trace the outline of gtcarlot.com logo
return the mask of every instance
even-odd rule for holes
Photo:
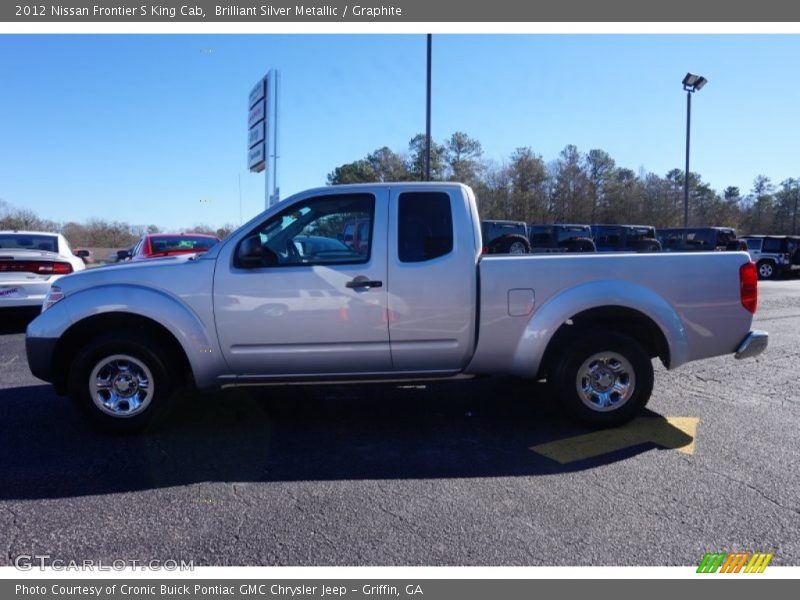
[[[699,565],[696,572],[699,573],[763,573],[769,563],[773,557],[773,553],[756,553],[743,552],[739,553],[706,553]]]
[[[86,559],[82,560],[65,560],[53,558],[49,555],[40,554],[32,555],[18,555],[12,563],[17,570],[27,571],[35,569],[42,570],[50,569],[56,571],[110,571],[143,570],[188,571],[194,571],[194,560],[174,560],[170,559],[164,560],[153,559],[149,560],[127,559],[101,560]]]

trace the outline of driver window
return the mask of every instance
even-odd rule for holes
[[[371,248],[370,240],[372,231],[375,199],[371,194],[319,196],[291,206],[269,220],[251,234],[259,236],[264,256],[262,266],[330,265],[335,264],[355,264],[368,262]],[[353,234],[364,231],[364,237]]]

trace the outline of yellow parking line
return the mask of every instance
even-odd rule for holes
[[[619,428],[604,430],[554,441],[530,447],[530,450],[560,463],[565,464],[594,457],[650,442],[666,448],[675,449],[686,454],[693,454],[695,449],[695,439],[700,419],[695,417],[640,417]]]

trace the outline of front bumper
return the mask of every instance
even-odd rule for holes
[[[29,335],[25,339],[26,352],[28,364],[32,374],[36,377],[47,382],[52,382],[53,378],[53,359],[57,338],[36,338]]]
[[[759,355],[767,348],[769,335],[767,331],[754,330],[749,332],[740,344],[734,356],[737,359],[743,359],[753,357]]]

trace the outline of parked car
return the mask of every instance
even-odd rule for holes
[[[162,233],[144,235],[130,252],[127,258],[135,261],[175,255],[201,253],[208,250],[220,241],[216,236],[196,233],[180,233],[174,234]]]
[[[532,252],[596,252],[596,247],[592,237],[591,228],[587,225],[563,224],[530,224],[529,229],[529,239],[531,243]]]
[[[658,229],[657,234],[663,250],[667,252],[713,251],[741,251],[742,247],[737,238],[735,229],[723,227],[699,227],[695,228],[676,228]]]
[[[618,225],[598,224],[591,227],[593,239],[598,252],[618,251],[631,252],[658,252],[662,249],[654,227],[637,225]]]
[[[764,351],[768,334],[750,329],[757,302],[756,266],[741,253],[691,254],[652,254],[647,261],[621,253],[596,254],[484,255],[474,193],[458,183],[373,184],[320,187],[291,196],[251,220],[203,255],[133,262],[108,269],[94,269],[62,278],[50,290],[42,312],[27,328],[26,351],[32,373],[68,395],[100,426],[111,429],[143,428],[186,384],[206,388],[237,384],[438,378],[503,374],[550,381],[560,405],[579,420],[601,427],[619,425],[639,414],[651,395],[654,379],[652,359],[658,357],[669,370],[693,360],[728,354],[744,359]],[[332,225],[366,213],[373,223],[368,252],[303,259],[294,242],[322,231],[340,232]]]
[[[309,262],[327,259],[340,259],[345,260],[360,256],[361,252],[353,248],[340,240],[329,237],[317,235],[298,235],[291,239],[299,256],[303,260]],[[368,241],[360,246],[366,252],[368,249]]]
[[[108,255],[107,262],[110,263],[115,263],[123,261],[128,259],[132,256],[133,247],[125,249],[114,250]]]
[[[747,248],[752,260],[756,263],[759,279],[773,279],[784,273],[800,269],[800,237],[796,236],[776,235],[748,235],[740,238],[747,243]]]
[[[359,218],[349,220],[344,225],[342,233],[339,238],[346,246],[359,253],[365,253],[369,245],[371,226],[371,221],[363,215],[359,215]]]
[[[528,254],[531,249],[526,223],[520,221],[498,220],[482,220],[481,225],[483,244],[483,253],[488,254]]]
[[[40,308],[52,282],[64,275],[85,269],[83,260],[74,255],[65,237],[61,234],[32,231],[0,231],[0,308]]]

